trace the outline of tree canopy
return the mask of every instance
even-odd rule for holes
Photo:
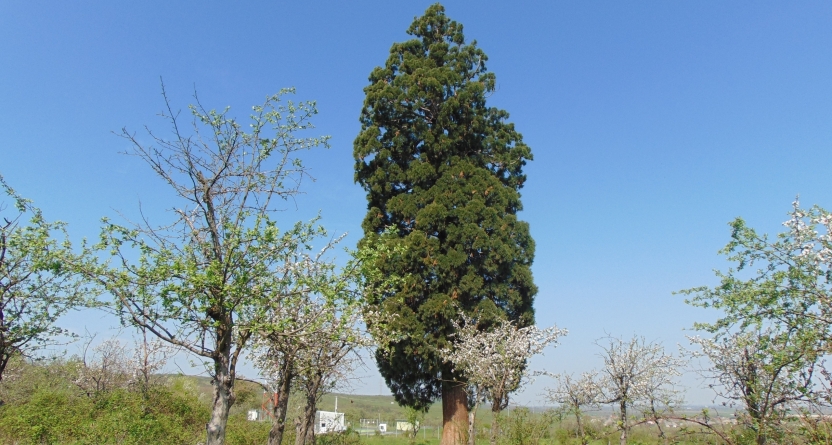
[[[20,196],[0,177],[0,188],[14,204],[11,213],[6,203],[0,202],[0,382],[10,360],[16,355],[29,355],[40,347],[51,342],[64,331],[55,325],[56,320],[67,311],[85,303],[85,290],[73,274],[71,265],[80,258],[73,253],[65,231],[65,223],[46,221],[42,213],[31,201]],[[62,236],[64,240],[56,239],[54,235]]]
[[[533,300],[536,290],[530,269],[535,249],[527,223],[519,220],[516,213],[522,209],[519,191],[526,179],[522,167],[532,158],[531,151],[508,118],[508,112],[486,105],[487,94],[495,92],[496,77],[486,69],[487,55],[472,42],[466,45],[462,25],[446,17],[443,6],[435,3],[407,29],[413,39],[393,45],[385,65],[372,70],[360,119],[362,128],[354,143],[356,180],[367,192],[368,210],[363,222],[364,242],[374,240],[389,227],[394,235],[387,241],[401,248],[400,253],[383,259],[382,276],[402,277],[393,290],[370,297],[369,303],[397,316],[391,327],[404,334],[380,348],[376,356],[380,371],[400,404],[423,409],[443,393],[443,386],[462,380],[442,359],[438,350],[450,345],[454,319],[458,321],[461,312],[476,316],[484,329],[497,320],[512,320],[520,328],[534,323]]]

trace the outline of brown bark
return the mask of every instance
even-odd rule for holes
[[[500,415],[502,411],[500,405],[492,404],[492,421],[490,433],[490,445],[496,445],[500,429],[499,423],[500,419]]]
[[[322,375],[315,374],[307,384],[306,391],[306,405],[298,424],[296,440],[295,445],[303,445],[314,442],[314,425],[317,408],[318,396],[319,389],[323,380]]]
[[[467,437],[468,411],[467,406],[467,395],[463,384],[456,382],[448,382],[443,384],[442,391],[443,423],[443,428],[441,441],[440,445],[465,445]]]
[[[272,426],[269,433],[268,445],[281,445],[286,425],[286,418],[288,407],[288,400],[293,376],[291,372],[292,366],[292,361],[288,359],[283,361],[281,368],[281,374],[283,377],[277,392],[277,402],[274,404],[272,412],[273,416],[272,422]]]
[[[623,398],[619,403],[620,407],[620,418],[621,426],[620,445],[627,445],[627,439],[628,433],[627,404]]]
[[[582,417],[581,412],[579,406],[575,411],[577,426],[577,432],[579,440],[582,445],[586,445],[588,442],[584,430],[582,422]]]

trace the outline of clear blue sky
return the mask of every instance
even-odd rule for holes
[[[715,282],[711,269],[727,267],[716,252],[729,240],[728,221],[740,215],[765,232],[777,233],[793,198],[832,208],[829,170],[832,165],[832,8],[831,2],[560,2],[448,1],[447,15],[464,24],[467,40],[476,40],[489,57],[488,68],[497,75],[498,89],[488,103],[506,109],[535,154],[523,192],[524,212],[538,246],[533,271],[540,290],[536,302],[538,324],[564,326],[571,331],[560,347],[533,363],[552,372],[585,370],[598,364],[593,340],[604,335],[643,335],[675,349],[692,323],[715,316],[685,305],[672,291]],[[11,2],[0,0],[0,171],[12,186],[43,208],[48,218],[68,221],[73,238],[97,236],[100,217],[135,213],[138,202],[161,213],[168,191],[137,158],[120,155],[126,142],[110,133],[123,127],[164,129],[159,83],[162,75],[173,102],[184,110],[195,87],[205,105],[218,108],[230,105],[242,118],[268,94],[295,85],[299,98],[319,101],[318,132],[332,136],[332,150],[309,154],[307,161],[317,179],[294,209],[283,214],[287,225],[320,212],[331,232],[350,232],[349,246],[357,240],[365,207],[364,193],[353,181],[351,154],[368,73],[386,60],[391,43],[407,39],[406,28],[431,2],[356,1],[352,2],[159,2]],[[104,330],[111,322],[87,316],[66,321],[74,329]],[[378,392],[378,378],[371,376],[358,392]],[[693,391],[691,401],[707,401],[707,392]],[[518,400],[534,402],[533,390]]]

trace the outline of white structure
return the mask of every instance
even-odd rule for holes
[[[411,423],[406,421],[398,420],[396,422],[396,430],[406,432],[413,431],[415,426]],[[418,430],[419,425],[418,420],[415,425]]]
[[[324,411],[316,411],[315,428],[315,434],[325,434],[333,432],[341,432],[346,430],[344,413]]]
[[[249,410],[247,414],[247,419],[250,421],[257,421],[259,416],[257,415],[259,414],[257,410]]]

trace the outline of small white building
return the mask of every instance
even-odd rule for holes
[[[346,430],[344,413],[324,411],[317,411],[315,421],[315,434],[325,434],[335,432],[342,432]]]
[[[410,423],[411,422],[401,420],[397,420],[396,423],[396,430],[399,431],[405,432],[409,432],[414,430],[414,424]],[[416,429],[418,429],[419,425],[418,420],[415,425]]]

